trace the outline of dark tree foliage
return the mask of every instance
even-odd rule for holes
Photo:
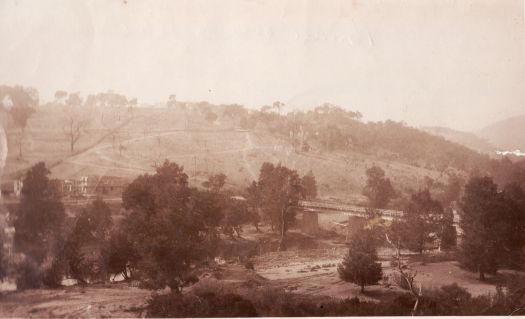
[[[196,220],[196,224],[201,230],[200,236],[205,239],[201,244],[203,248],[203,253],[208,257],[213,257],[218,244],[219,234],[219,228],[224,217],[225,204],[226,199],[224,195],[211,192],[202,192],[192,188],[188,208],[193,213]]]
[[[523,191],[516,185],[509,186],[503,192],[499,192],[496,184],[488,177],[472,177],[467,184],[462,201],[462,213],[460,225],[463,231],[460,253],[460,261],[465,268],[478,273],[481,280],[485,279],[485,274],[494,274],[512,252],[522,249],[525,242],[523,232],[525,228],[523,205]]]
[[[140,256],[134,245],[132,240],[127,236],[133,236],[121,228],[113,230],[110,235],[109,246],[108,259],[107,261],[108,273],[118,275],[116,274],[121,274],[125,280],[129,280],[133,275],[136,266],[140,260]]]
[[[23,181],[22,195],[20,203],[16,211],[16,219],[14,224],[16,231],[14,239],[16,249],[35,261],[40,266],[47,257],[52,257],[56,251],[56,245],[61,239],[62,227],[65,217],[64,207],[61,201],[60,195],[53,183],[51,183],[48,177],[49,171],[41,161],[29,169]]]
[[[406,247],[405,243],[407,234],[408,234],[407,225],[403,220],[398,219],[394,219],[391,223],[386,230],[386,235],[396,250],[399,250]]]
[[[262,211],[262,200],[261,196],[257,182],[253,181],[250,185],[246,190],[246,194],[248,210],[250,210],[250,214],[253,218],[252,222],[259,233],[259,223],[261,219]]]
[[[515,184],[519,184],[521,187],[525,187],[525,169],[517,163],[515,163],[506,156],[500,159],[492,159],[489,167],[488,174],[493,177],[494,181],[499,185]]]
[[[385,173],[379,166],[374,166],[366,170],[367,179],[366,184],[363,190],[363,195],[368,197],[370,206],[374,208],[384,208],[389,202],[395,194],[394,190],[389,179],[385,177]]]
[[[78,241],[85,244],[98,243],[107,240],[109,237],[109,232],[112,226],[111,210],[107,204],[101,199],[96,199],[85,208],[83,210],[76,222],[74,230],[71,236],[78,238]]]
[[[165,161],[161,166],[157,167],[154,175],[145,174],[138,177],[130,184],[126,188],[123,193],[123,204],[124,208],[135,211],[139,211],[147,217],[152,215],[162,209],[167,208],[180,212],[184,211],[189,201],[191,189],[188,186],[188,175],[183,171],[183,167],[169,161]]]
[[[381,264],[377,262],[378,259],[376,250],[377,242],[377,238],[373,231],[367,229],[363,229],[353,234],[349,243],[349,251],[338,268],[339,275],[342,280],[354,283],[361,287],[361,292],[364,292],[365,285],[370,285],[377,284],[382,277],[382,271]]]
[[[516,183],[511,183],[505,187],[501,194],[506,208],[506,219],[508,219],[507,232],[505,237],[504,250],[505,256],[502,260],[502,265],[515,269],[522,270],[525,266],[525,253],[524,249],[525,243],[525,193],[521,187]]]
[[[307,199],[308,200],[315,199],[317,196],[317,183],[314,175],[312,171],[310,170],[307,174],[302,177],[301,182],[303,193],[303,198]]]
[[[111,211],[108,205],[99,198],[85,208],[77,219],[73,230],[66,243],[64,251],[64,257],[68,265],[69,271],[72,277],[83,283],[97,279],[101,280],[105,280],[109,277],[108,266],[108,257],[110,242],[110,232],[112,225]]]
[[[498,234],[497,223],[499,223],[499,213],[502,207],[498,201],[497,185],[488,177],[482,178],[476,177],[470,179],[465,187],[464,196],[462,200],[462,206],[461,227],[463,231],[460,260],[463,266],[472,271],[479,272],[480,279],[484,280],[485,273],[495,273],[498,267],[497,262],[501,254],[501,246]]]
[[[202,185],[206,188],[212,191],[217,193],[221,191],[221,190],[224,186],[226,182],[226,175],[222,173],[218,174],[217,174],[209,176],[208,180],[204,182],[203,183]]]
[[[266,162],[261,166],[258,183],[256,183],[258,191],[260,194],[260,203],[263,213],[270,221],[273,228],[278,230],[280,234],[280,239],[279,250],[286,250],[286,233],[290,226],[295,220],[295,209],[302,194],[301,179],[297,172],[279,164],[276,166],[270,163]]]
[[[5,257],[4,256],[4,248],[3,250],[4,239],[2,235],[0,233],[0,281],[6,276],[7,272],[7,261]]]
[[[403,236],[404,247],[416,252],[423,253],[425,246],[431,244],[438,239],[435,234],[441,234],[442,226],[444,230],[447,225],[439,225],[445,221],[443,208],[439,201],[432,199],[429,190],[424,190],[412,195],[410,200],[404,211],[404,218],[405,228]],[[446,220],[451,223],[453,220]]]
[[[507,241],[506,245],[510,250],[519,249],[525,244],[525,192],[518,184],[514,183],[506,185],[501,194],[506,205],[507,209],[509,223],[511,223],[509,231],[507,235]]]
[[[245,201],[237,200],[225,197],[223,201],[223,211],[224,217],[221,223],[223,233],[230,236],[230,238],[234,238],[235,233],[239,239],[243,230],[242,228],[243,224],[252,223],[258,220],[258,216],[255,211],[249,209],[247,204]]]
[[[45,277],[42,266],[38,264],[33,258],[27,258],[22,261],[16,264],[16,282],[17,290],[34,289],[41,288]]]
[[[217,200],[217,194],[199,191],[188,187],[188,178],[180,165],[166,161],[162,166],[157,167],[155,175],[144,174],[138,177],[127,187],[123,194],[123,205],[130,213],[123,222],[122,230],[126,236],[126,240],[130,242],[132,249],[138,256],[138,261],[127,260],[138,275],[152,287],[162,287],[166,285],[175,290],[179,290],[190,281],[190,273],[193,268],[208,257],[213,256],[213,250],[218,242],[218,235],[217,228],[222,217],[221,205]],[[125,264],[120,260],[119,265]]]
[[[438,248],[447,250],[456,247],[457,243],[457,236],[458,238],[457,230],[454,224],[454,217],[452,209],[448,208],[443,210],[443,214],[441,218],[438,222],[438,226],[436,234],[438,238],[440,247]]]
[[[443,190],[437,197],[445,208],[450,207],[452,203],[457,202],[461,198],[461,194],[464,182],[462,178],[454,174],[453,174],[448,177],[448,181],[446,185]]]

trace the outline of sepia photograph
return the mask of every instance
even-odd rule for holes
[[[0,318],[153,318],[453,316],[525,316],[525,0],[0,0]]]

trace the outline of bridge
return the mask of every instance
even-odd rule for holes
[[[366,218],[370,216],[370,214],[365,207],[330,201],[321,201],[323,200],[309,201],[303,200],[298,202],[298,208],[303,209],[301,228],[304,233],[314,235],[319,232],[319,216],[337,214],[342,216]],[[383,209],[375,209],[374,211],[379,215],[381,219],[390,221],[398,218],[402,218],[404,214],[400,211]],[[345,224],[332,220],[331,223],[342,227],[346,229],[346,235],[348,239],[351,223]]]
[[[327,213],[341,213],[347,216],[360,217],[368,217],[367,208],[361,206],[357,206],[348,204],[339,203],[323,201],[307,201],[303,200],[298,202],[298,206],[306,212]],[[382,209],[374,209],[380,215],[382,219],[391,220],[403,217],[403,212],[394,210]]]

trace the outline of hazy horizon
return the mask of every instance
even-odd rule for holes
[[[215,104],[236,103],[254,109],[278,100],[285,103],[289,109],[309,109],[326,101],[363,113],[365,120],[398,120],[416,126],[443,126],[466,131],[477,129],[507,117],[522,114],[525,106],[524,12],[522,0],[502,1],[279,1],[80,1],[46,1],[0,0],[0,39],[4,47],[0,52],[0,84],[32,86],[39,90],[41,99],[50,100],[56,90],[78,91],[85,95],[111,89],[146,103],[163,102],[171,94],[184,101],[208,101]]]

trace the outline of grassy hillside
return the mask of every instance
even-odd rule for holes
[[[23,146],[23,158],[19,159],[16,150],[17,130],[10,130],[8,135],[10,150],[4,176],[8,178],[19,176],[24,169],[39,161],[45,161],[56,178],[77,178],[84,175],[107,175],[133,178],[140,174],[153,171],[154,167],[166,159],[182,164],[194,185],[199,185],[211,174],[223,172],[228,176],[228,187],[243,188],[256,178],[261,164],[266,161],[283,164],[296,169],[303,175],[311,169],[317,178],[321,196],[347,197],[362,200],[360,193],[365,181],[365,169],[373,165],[381,166],[399,190],[419,187],[430,178],[443,183],[451,172],[461,172],[469,168],[469,160],[483,162],[486,158],[464,147],[446,140],[394,122],[366,124],[350,116],[344,121],[340,114],[323,113],[291,114],[284,116],[266,112],[249,112],[237,106],[212,106],[205,103],[189,104],[180,103],[175,108],[143,108],[125,109],[108,107],[90,109],[88,116],[91,121],[75,147],[75,152],[71,154],[64,130],[63,109],[53,106],[42,106],[31,118],[26,129]],[[299,139],[310,147],[301,149]]]

